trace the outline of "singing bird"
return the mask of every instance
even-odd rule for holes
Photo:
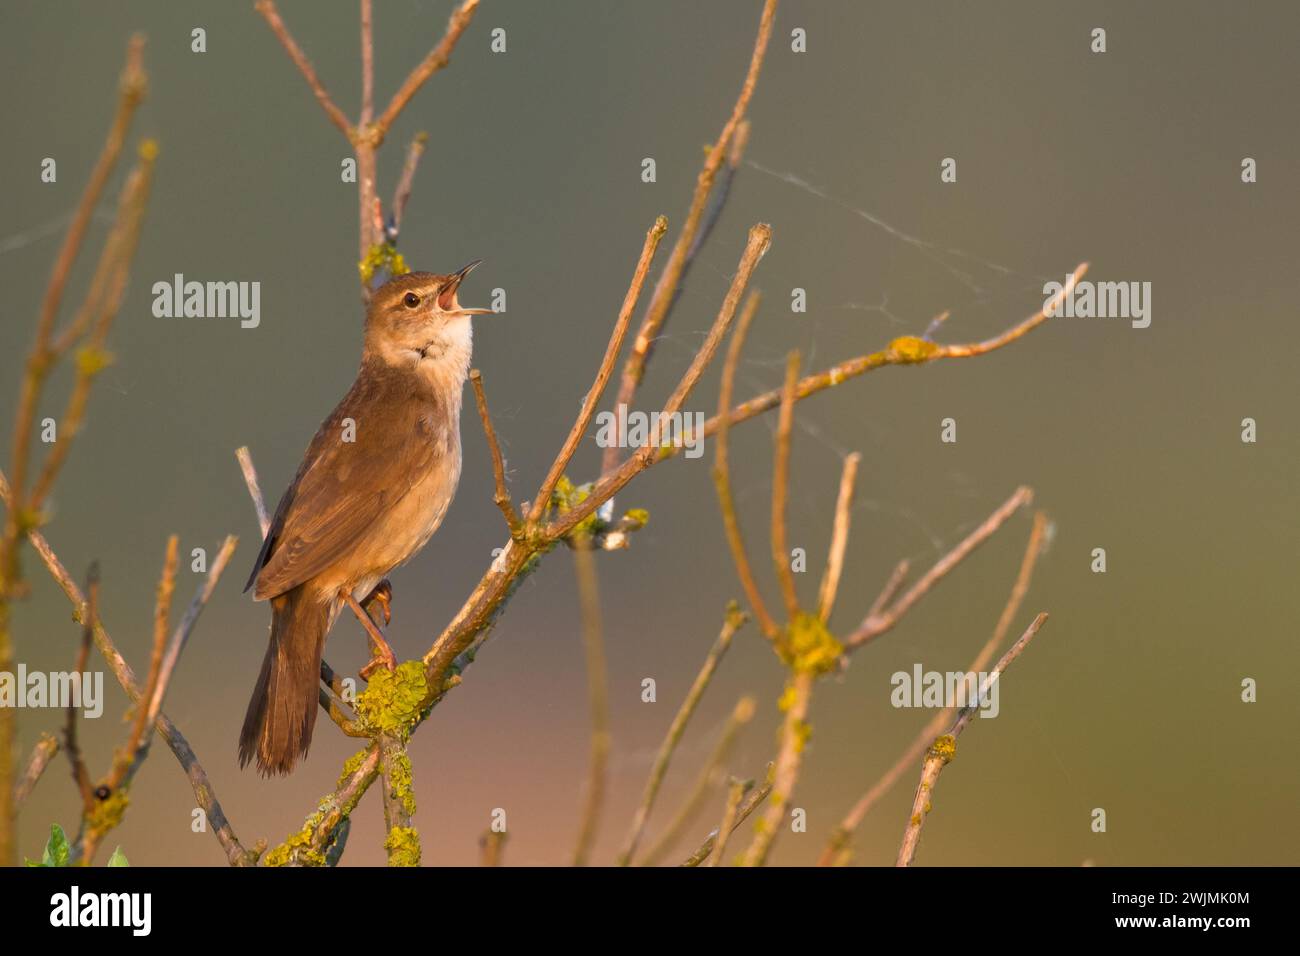
[[[240,767],[254,760],[263,775],[288,774],[309,748],[318,707],[322,653],[330,628],[341,609],[350,606],[366,624],[377,655],[362,673],[365,677],[381,664],[392,668],[396,662],[380,631],[359,608],[377,601],[389,621],[389,572],[415,555],[439,527],[454,495],[461,470],[460,414],[472,349],[471,316],[492,310],[461,307],[456,291],[478,260],[452,274],[407,273],[375,289],[367,309],[361,362],[354,384],[316,433],[269,526],[245,591],[253,586],[255,600],[271,600],[272,618],[269,644],[239,738]]]

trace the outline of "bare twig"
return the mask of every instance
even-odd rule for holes
[[[474,392],[477,406],[491,455],[495,487],[494,501],[504,516],[512,537],[518,538],[523,532],[523,525],[506,486],[503,460],[496,433],[491,420],[483,387],[481,373],[476,368],[469,373]]]
[[[703,343],[676,387],[664,404],[658,422],[645,443],[641,446],[612,473],[604,475],[596,484],[589,497],[546,527],[547,535],[554,537],[563,537],[640,473],[648,468],[665,450],[673,447],[672,443],[665,445],[662,440],[663,427],[679,410],[713,359],[722,340],[728,332],[740,301],[756,266],[770,246],[771,230],[767,224],[759,223],[751,227],[746,246],[720,310]]]
[[[113,122],[55,262],[43,301],[37,327],[36,341],[30,354],[16,414],[12,458],[14,493],[22,499],[25,487],[28,455],[36,398],[49,370],[47,348],[71,269],[80,251],[92,215],[118,159],[135,112],[145,95],[148,80],[143,67],[144,37],[135,34],[128,45],[126,61],[119,83],[118,103]]]
[[[855,452],[845,457],[837,500],[831,543],[826,567],[819,591],[818,614],[824,624],[828,622],[834,606],[843,567],[843,561],[849,532],[856,475],[861,456]]]
[[[796,401],[800,401],[862,375],[886,366],[919,365],[946,358],[966,358],[984,354],[1010,344],[1036,328],[1071,295],[1076,284],[1088,271],[1088,263],[1080,263],[1075,269],[1061,291],[1048,300],[1037,312],[1004,332],[987,340],[959,345],[940,345],[912,336],[897,337],[884,349],[846,360],[800,380],[796,388]],[[745,421],[779,406],[782,389],[771,389],[731,408],[729,415],[716,415],[706,421],[703,432],[705,438],[716,434],[724,417],[731,426]],[[661,449],[660,459],[673,457],[680,452],[680,446],[672,445]]]
[[[483,641],[532,556],[571,533],[586,518],[656,459],[659,439],[658,429],[614,474],[602,478],[585,499],[539,530],[535,540],[525,543],[509,540],[451,622],[447,625],[424,656],[429,692],[426,711],[444,694],[461,655]],[[660,421],[667,420],[676,412],[710,363],[735,314],[735,310],[756,265],[770,243],[770,228],[762,223],[751,228],[749,240],[720,312],[699,352],[664,407]]]
[[[414,176],[428,140],[428,133],[420,132],[414,137],[409,145],[400,177],[392,201],[391,208],[393,239],[400,233],[405,208],[413,189]]]
[[[609,379],[625,338],[633,312],[639,299],[649,268],[659,244],[667,229],[667,219],[661,215],[647,232],[639,258],[608,344],[595,378],[584,399],[578,415],[538,492],[528,516],[530,524],[538,522],[551,502],[551,497],[560,478],[585,434]]]
[[[734,603],[728,608],[722,629],[672,722],[655,758],[644,792],[618,860],[620,866],[629,865],[637,849],[644,827],[663,781],[673,754],[698,704],[729,647],[735,634],[748,618]]]
[[[785,380],[776,433],[771,504],[771,544],[774,566],[786,607],[788,619],[793,621],[800,611],[791,565],[791,559],[787,541],[786,504],[789,482],[789,461],[795,386],[798,380],[800,361],[799,353],[793,350],[788,356]]]
[[[77,374],[58,430],[59,439],[51,448],[26,503],[28,509],[39,510],[51,489],[80,429],[94,380],[110,360],[106,348],[108,334],[119,310],[137,245],[152,181],[153,166],[157,155],[157,145],[146,140],[140,147],[139,160],[123,187],[116,220],[105,246],[104,258],[110,263],[97,290],[94,282],[86,301],[86,314],[95,320],[86,345],[78,355]]]
[[[310,62],[290,33],[280,16],[273,0],[257,0],[255,8],[266,20],[271,29],[303,76],[331,122],[351,141],[354,139],[354,131],[347,117],[334,102],[324,87]]]
[[[89,772],[80,749],[77,736],[77,708],[74,700],[70,699],[66,714],[64,738],[64,748],[72,768],[72,775],[82,799],[83,813],[90,811],[94,804],[93,788]],[[73,671],[78,675],[86,675],[90,649],[93,641],[93,628],[98,616],[99,573],[97,564],[92,564],[87,575],[87,610],[82,627],[82,640]]]
[[[148,723],[152,727],[160,712],[176,666],[203,610],[209,601],[237,546],[238,537],[227,535],[212,560],[206,576],[197,589],[180,623],[171,636],[153,693],[149,700]],[[146,735],[143,745],[144,754],[138,754],[135,763],[137,767],[149,749],[149,739]]]
[[[1000,676],[1023,651],[1049,617],[1046,613],[1040,613],[1020,638],[1003,656],[979,690],[977,700],[963,708],[947,734],[937,738],[929,748],[895,866],[906,867],[913,861],[924,822],[931,809],[930,796],[944,767],[956,754],[956,739],[969,723],[981,705],[984,693],[996,683]]]
[[[816,674],[807,670],[796,670],[790,678],[782,702],[785,713],[781,734],[781,740],[771,779],[773,796],[755,827],[754,837],[744,857],[743,865],[751,867],[764,864],[784,820],[792,793],[800,771],[804,749],[809,731],[806,719]]]
[[[735,827],[740,803],[744,796],[753,786],[753,781],[743,781],[733,777],[728,788],[728,794],[722,819],[717,830],[717,841],[715,849],[705,866],[717,867],[723,859],[729,838]]]
[[[851,857],[850,844],[854,834],[868,812],[893,786],[901,776],[919,760],[942,730],[956,717],[957,708],[952,706],[936,713],[896,761],[850,810],[833,832],[819,860],[818,866],[846,866]],[[967,668],[967,673],[980,674],[1005,636],[1027,592],[1046,532],[1047,519],[1041,511],[1036,516],[1017,578],[992,635]]]
[[[868,619],[878,616],[893,599],[905,581],[910,570],[910,562],[904,559],[897,564],[866,615]]]
[[[1018,510],[1032,501],[1033,493],[1029,487],[1023,485],[987,519],[941,559],[895,602],[884,611],[867,617],[857,629],[844,641],[847,652],[853,651],[891,629],[906,612],[938,582],[980,545],[986,541]]]
[[[732,832],[743,823],[772,791],[771,773],[773,768],[769,765],[764,784],[750,792],[740,805],[735,815]],[[715,829],[706,839],[695,852],[680,865],[684,867],[696,867],[708,859],[714,849],[718,835]]]
[[[732,141],[743,121],[760,74],[775,15],[777,0],[766,0],[747,74],[730,116],[709,152],[698,178],[690,206],[680,234],[660,277],[625,364],[616,404],[631,406],[648,361],[653,344],[661,329],[678,290],[717,174],[728,156]],[[611,472],[617,460],[617,449],[608,449],[602,464],[602,475]]]
[[[156,728],[185,770],[199,806],[205,811],[209,823],[232,865],[251,865],[256,862],[257,853],[245,849],[236,837],[218,801],[207,776],[185,738],[164,713],[158,713]],[[87,599],[38,529],[28,529],[25,535],[43,564],[73,605],[75,619],[80,623],[86,619]],[[100,621],[94,622],[94,641],[121,686],[133,703],[139,706],[141,695],[132,670],[120,653]],[[12,507],[12,492],[6,477],[0,471],[0,498],[7,506]]]
[[[363,129],[369,125],[373,118],[373,90],[374,86],[373,55],[373,25],[371,0],[360,0],[360,42],[362,65],[362,97],[359,125]]]
[[[59,749],[58,739],[50,734],[42,734],[34,748],[23,771],[14,782],[12,799],[16,809],[20,809],[40,779],[49,763],[56,755]]]
[[[109,789],[114,791],[121,785],[136,756],[144,745],[147,730],[151,729],[149,713],[158,685],[166,650],[171,603],[174,592],[179,540],[175,534],[168,539],[162,573],[156,594],[153,643],[149,667],[143,692],[135,704],[135,716],[127,744],[119,753],[107,782]]]
[[[743,589],[763,633],[771,640],[778,636],[778,628],[763,599],[748,559],[731,488],[729,461],[729,423],[724,413],[730,408],[736,371],[746,336],[757,310],[761,297],[758,292],[751,292],[742,311],[739,321],[730,341],[722,372],[719,402],[719,415],[723,416],[716,437],[713,476],[729,548]]]
[[[735,705],[713,750],[704,764],[682,806],[639,861],[638,866],[656,866],[682,838],[704,808],[706,799],[741,730],[752,720],[757,704],[752,696],[744,696]]]
[[[270,525],[270,520],[259,484],[257,474],[251,458],[251,454],[247,446],[242,446],[235,452],[251,498],[254,505],[262,537],[264,540]]]
[[[599,828],[607,781],[607,765],[611,742],[609,727],[606,666],[604,653],[599,595],[593,550],[583,542],[579,542],[574,551],[582,613],[582,628],[585,653],[592,728],[590,751],[590,764],[585,805],[578,839],[573,858],[573,866],[586,866]]]
[[[471,20],[480,0],[464,0],[453,13],[444,36],[425,58],[409,75],[378,119],[372,126],[370,133],[375,146],[381,144],[399,114],[427,80],[434,74],[448,65],[451,54]]]

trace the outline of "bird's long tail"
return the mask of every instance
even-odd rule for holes
[[[330,622],[329,609],[300,587],[271,600],[273,613],[270,640],[258,680],[248,707],[239,742],[239,759],[241,768],[254,759],[263,775],[289,774],[300,756],[305,756],[309,748],[318,709],[321,657]]]

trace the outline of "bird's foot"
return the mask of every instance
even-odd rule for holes
[[[360,669],[359,673],[362,678],[367,680],[378,668],[383,667],[390,671],[395,670],[397,663],[395,655],[390,646],[381,639],[376,641],[372,639],[373,643],[372,650],[374,655],[370,661]]]
[[[391,619],[392,585],[386,577],[376,585],[371,592],[361,603],[368,612],[373,604],[378,604],[381,609],[385,626],[389,626]]]
[[[396,669],[397,663],[395,655],[382,633],[367,611],[357,602],[351,594],[345,592],[344,599],[367,633],[372,647],[372,659],[359,672],[362,679],[367,679],[378,667],[383,666],[391,671]],[[368,603],[374,595],[373,591],[367,599]]]

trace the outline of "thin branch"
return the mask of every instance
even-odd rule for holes
[[[669,449],[675,446],[671,443],[664,445],[662,439],[663,423],[672,420],[713,359],[720,344],[730,327],[741,298],[757,265],[770,246],[771,230],[767,224],[759,223],[750,229],[747,243],[717,317],[694,359],[665,403],[657,423],[647,441],[613,472],[602,477],[587,498],[545,528],[549,538],[563,537]]]
[[[429,710],[446,691],[461,655],[482,642],[518,583],[518,578],[535,554],[564,537],[634,477],[657,460],[659,428],[653,436],[612,475],[600,479],[588,497],[538,532],[537,539],[526,544],[509,540],[451,622],[447,625],[423,657],[429,690],[424,709]],[[758,262],[770,244],[770,227],[760,223],[751,228],[748,242],[718,316],[705,341],[661,413],[661,421],[670,420],[709,365],[734,316],[739,300]]]
[[[87,314],[96,316],[87,344],[78,356],[76,377],[58,431],[59,440],[52,445],[26,503],[29,509],[39,509],[50,491],[80,429],[94,380],[110,360],[105,347],[111,326],[119,311],[138,241],[151,186],[157,147],[151,140],[141,144],[139,161],[123,186],[116,220],[105,246],[104,256],[110,263],[100,288],[96,291],[94,282],[86,303]]]
[[[716,833],[718,834],[716,846],[706,866],[717,867],[725,856],[725,852],[730,836],[736,825],[740,802],[753,786],[753,780],[745,781],[732,778],[728,790],[728,795],[724,808],[724,813]]]
[[[828,622],[834,606],[842,571],[844,556],[849,534],[856,475],[861,456],[856,452],[847,456],[844,461],[836,506],[832,537],[826,567],[819,591],[818,614],[823,623]]]
[[[273,32],[306,80],[313,93],[330,120],[350,142],[354,140],[354,131],[348,118],[334,102],[324,87],[310,62],[290,33],[280,16],[273,0],[257,0],[255,8],[265,19]]]
[[[789,463],[795,387],[798,381],[800,358],[797,349],[789,354],[776,434],[771,505],[771,545],[775,571],[780,585],[789,621],[794,621],[800,610],[793,575],[787,541],[786,508],[789,483]]]
[[[897,564],[866,615],[868,619],[878,616],[892,600],[905,582],[910,569],[910,562],[904,559]]]
[[[723,626],[700,671],[697,675],[674,719],[656,755],[644,792],[618,860],[620,867],[629,865],[636,851],[646,823],[668,769],[673,754],[704,693],[712,679],[735,634],[748,618],[733,602],[727,611]]]
[[[413,189],[414,177],[428,140],[428,133],[420,132],[414,137],[409,145],[400,177],[395,191],[390,210],[392,218],[392,234],[389,238],[394,242],[400,232],[405,208]]]
[[[709,794],[723,764],[727,760],[739,733],[753,718],[757,704],[752,696],[744,696],[737,703],[727,721],[716,745],[704,764],[682,806],[637,864],[641,866],[655,866],[679,842],[704,808],[706,799]]]
[[[147,78],[143,66],[144,37],[137,34],[129,42],[125,64],[119,83],[118,103],[113,122],[55,262],[42,304],[35,343],[29,357],[16,414],[11,458],[14,477],[14,493],[21,499],[24,495],[31,430],[34,422],[36,398],[49,370],[48,344],[71,269],[81,249],[89,223],[107,182],[115,167],[135,112],[147,92]]]
[[[148,721],[150,708],[158,683],[166,650],[171,603],[174,592],[179,540],[175,534],[168,538],[163,568],[156,596],[152,652],[144,690],[135,703],[135,716],[127,744],[119,753],[107,783],[110,790],[116,790],[122,783],[137,754],[144,745],[146,730],[151,726]]]
[[[775,15],[777,0],[766,0],[748,70],[737,101],[717,140],[710,149],[697,181],[691,203],[681,232],[656,287],[625,364],[616,403],[631,406],[648,362],[652,346],[664,323],[681,283],[717,173],[727,158],[732,141],[743,121],[760,74]],[[601,474],[609,474],[616,461],[616,451],[607,450]]]
[[[958,714],[954,705],[936,713],[894,763],[853,806],[833,832],[819,860],[818,866],[846,866],[851,857],[850,842],[868,812],[890,790],[900,777],[922,757],[936,737]],[[967,669],[967,673],[980,674],[1003,640],[1027,592],[1046,532],[1047,518],[1041,511],[1035,517],[1017,578],[991,637],[980,650]]]
[[[235,452],[251,498],[254,505],[262,537],[264,540],[270,526],[270,518],[267,511],[249,449],[244,445]]]
[[[158,713],[156,728],[177,758],[188,777],[199,807],[205,811],[209,823],[232,865],[251,865],[256,862],[257,854],[244,848],[237,839],[218,801],[207,776],[185,738],[164,713]],[[30,528],[25,535],[47,570],[73,605],[75,619],[80,622],[86,620],[87,600],[40,532]],[[141,696],[132,670],[120,653],[100,621],[94,622],[94,642],[130,700],[139,707]],[[6,476],[0,471],[0,498],[8,507],[12,507],[12,492]]]
[[[585,653],[592,729],[591,734],[589,775],[586,800],[578,839],[573,858],[573,866],[587,865],[599,826],[607,782],[607,765],[611,742],[609,727],[606,666],[603,643],[600,603],[594,553],[584,542],[579,542],[574,551],[583,620],[582,628]]]
[[[228,535],[223,541],[212,561],[206,576],[198,588],[180,623],[173,633],[163,660],[156,685],[149,703],[148,723],[153,726],[160,712],[176,666],[203,610],[209,601],[237,546],[238,537]],[[147,737],[143,745],[146,754],[150,743]],[[143,760],[141,755],[136,762],[137,766]]]
[[[584,399],[578,415],[538,492],[528,516],[529,523],[539,522],[549,504],[554,490],[586,432],[610,377],[627,333],[632,314],[638,301],[652,261],[659,244],[667,229],[667,220],[661,214],[647,232],[640,255],[616,322],[596,376]]]
[[[42,734],[34,748],[23,771],[14,782],[12,798],[15,810],[20,810],[43,774],[49,763],[56,755],[59,749],[58,739],[50,734]]]
[[[937,738],[928,750],[895,866],[907,868],[913,861],[925,820],[931,809],[931,795],[940,773],[956,754],[956,739],[966,727],[980,707],[985,694],[998,680],[1000,676],[1023,651],[1049,617],[1046,613],[1040,613],[1016,643],[1005,653],[978,692],[977,700],[963,708],[947,734]]]
[[[371,0],[360,0],[360,41],[362,65],[362,99],[359,122],[359,126],[363,129],[369,125],[373,118],[373,90],[374,86],[372,8]]]
[[[796,400],[800,401],[862,375],[886,366],[919,365],[946,358],[966,358],[984,354],[1012,343],[1037,327],[1071,295],[1076,284],[1088,271],[1088,263],[1080,263],[1074,270],[1061,292],[1050,298],[1038,312],[993,338],[978,342],[958,345],[938,345],[913,336],[903,336],[892,341],[885,349],[849,359],[800,380],[796,389]],[[746,421],[779,406],[782,389],[771,389],[731,408],[729,415],[718,414],[706,421],[703,431],[704,437],[715,436],[724,418],[731,425]],[[662,448],[660,460],[672,457],[679,453],[681,447],[675,445]]]
[[[991,537],[1015,512],[1032,501],[1033,493],[1029,487],[1021,486],[992,514],[962,541],[935,564],[932,568],[885,611],[875,615],[869,615],[862,623],[844,642],[846,652],[851,652],[890,630],[907,611],[936,584],[972,552]]]
[[[412,817],[415,811],[415,801],[410,761],[403,741],[391,734],[383,734],[378,739],[381,754],[380,773],[382,800],[387,837],[385,844],[389,866],[419,866],[421,853],[419,839],[412,824]]]
[[[265,856],[267,865],[301,866],[324,860],[328,864],[332,854],[336,860],[339,853],[339,842],[346,839],[350,816],[357,803],[379,775],[381,759],[380,747],[378,741],[371,741],[362,758],[347,776],[341,779],[336,790],[325,798],[309,819],[310,835],[304,847],[296,841],[278,846]]]
[[[491,454],[495,488],[494,501],[503,514],[512,537],[517,538],[523,534],[523,525],[506,486],[503,458],[491,419],[482,382],[482,376],[478,369],[473,369],[469,374],[474,391],[477,407]]]
[[[756,789],[751,790],[749,794],[741,803],[735,815],[732,832],[746,820],[771,792],[772,788],[771,776],[772,766],[769,765],[765,783]],[[719,834],[715,829],[706,839],[695,852],[679,866],[686,867],[697,867],[710,857],[713,851]]]
[[[801,768],[803,752],[810,731],[806,720],[816,674],[810,670],[801,670],[793,673],[787,685],[787,690],[782,699],[785,716],[782,727],[780,744],[771,777],[773,797],[754,829],[754,837],[744,857],[743,865],[750,867],[765,865],[771,847],[782,827],[793,791]]]
[[[375,147],[381,143],[400,113],[423,85],[432,75],[447,66],[452,52],[473,17],[480,0],[464,0],[451,16],[445,35],[425,58],[409,75],[379,118],[369,129]]]
[[[763,633],[770,639],[778,637],[779,630],[762,597],[748,559],[731,488],[729,461],[729,422],[724,416],[715,441],[715,461],[713,476],[728,544],[742,587]],[[719,415],[730,408],[736,371],[744,342],[761,300],[759,292],[751,292],[747,299],[736,328],[731,338],[722,371],[719,402]]]
[[[82,799],[83,813],[89,812],[94,806],[93,786],[77,738],[77,708],[71,699],[67,708],[64,738],[64,748],[72,768],[72,775]],[[86,675],[93,638],[93,628],[98,616],[99,573],[97,564],[92,564],[87,575],[87,609],[82,627],[82,640],[73,671],[78,675]]]

